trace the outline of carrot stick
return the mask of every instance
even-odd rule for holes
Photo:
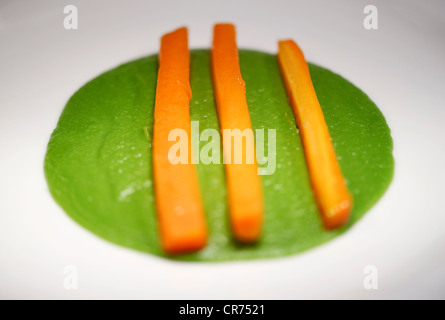
[[[290,40],[279,41],[279,48],[278,57],[280,65],[292,108],[300,131],[311,183],[319,209],[321,213],[324,227],[329,230],[342,226],[348,220],[352,206],[352,198],[346,186],[345,180],[340,169],[325,120],[311,80],[308,66],[301,50],[294,41]]]
[[[173,254],[195,251],[205,246],[207,239],[207,228],[200,193],[196,169],[190,160],[191,150],[187,150],[189,157],[187,163],[172,164],[168,158],[169,150],[178,141],[168,141],[169,133],[174,129],[183,129],[187,133],[189,149],[191,145],[191,136],[189,108],[189,101],[191,97],[191,90],[189,80],[189,55],[187,29],[181,28],[173,32],[165,35],[161,38],[161,44],[154,116],[153,141],[153,160],[154,180],[156,203],[159,222],[162,246],[166,252]]]
[[[214,35],[212,53],[212,64],[213,78],[220,128],[223,132],[223,146],[231,226],[234,237],[240,242],[256,242],[261,235],[264,209],[261,181],[258,175],[256,158],[249,164],[246,156],[249,150],[253,152],[254,148],[253,133],[246,98],[245,84],[241,75],[238,59],[238,51],[236,43],[234,26],[230,24],[217,24],[214,28]],[[224,138],[225,129],[238,129],[244,132],[250,132],[249,139],[246,138],[246,143],[242,150],[234,150],[235,143]],[[235,163],[231,159],[227,159],[228,154],[232,156],[238,151],[243,157],[242,163]]]

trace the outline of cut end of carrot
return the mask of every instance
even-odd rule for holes
[[[235,221],[232,220],[232,230],[234,238],[238,241],[244,243],[254,243],[258,241],[261,235],[262,231],[262,219],[258,219],[258,216],[262,216],[262,212],[258,213],[255,213],[251,215],[241,218],[239,218]]]
[[[229,23],[218,23],[214,25],[214,32],[217,31],[223,30],[231,32],[235,32],[235,26],[233,24]]]
[[[348,222],[352,208],[352,199],[351,197],[348,199],[346,199],[327,209],[323,210],[322,214],[324,215],[323,221],[323,225],[325,229],[330,230],[336,229],[344,225]]]
[[[297,51],[303,55],[303,53],[301,49],[296,43],[294,40],[290,39],[283,39],[285,40],[280,40],[278,43],[279,49],[292,48],[290,49],[295,50]]]
[[[190,84],[188,80],[189,64],[188,32],[187,27],[182,27],[162,36],[161,41],[161,49],[159,54],[160,68],[163,64],[167,69],[173,63],[178,75],[177,83],[184,89],[190,101],[192,94]],[[183,53],[183,59],[177,59],[177,52]]]
[[[182,33],[183,33],[187,34],[188,32],[188,31],[187,27],[183,26],[184,27],[180,27],[170,32],[163,35],[162,38],[164,38],[174,35],[178,35]]]
[[[162,246],[165,251],[169,254],[178,254],[189,253],[193,252],[198,251],[205,247],[207,243],[207,239],[208,235],[204,228],[198,228],[194,230],[188,230],[187,234],[180,232],[163,237]]]

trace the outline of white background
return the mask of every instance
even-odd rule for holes
[[[0,298],[92,298],[201,299],[228,298],[232,299],[365,298],[445,298],[445,250],[444,169],[445,111],[443,95],[445,91],[445,1],[358,1],[235,0],[127,1],[24,1],[0,0]],[[126,61],[156,52],[162,34],[182,25],[189,26],[190,47],[210,47],[212,24],[223,21],[236,23],[240,47],[276,52],[277,40],[290,37],[298,42],[309,60],[338,72],[364,90],[380,107],[392,130],[396,168],[394,180],[385,196],[352,230],[332,242],[300,255],[270,260],[224,263],[182,263],[162,259],[113,245],[97,237],[74,223],[51,198],[43,175],[43,160],[48,139],[68,98],[87,81],[106,70]],[[379,11],[379,29],[367,31],[363,26],[365,4],[375,4]],[[79,15],[79,30],[65,30],[63,8],[69,4],[77,5]],[[365,290],[363,269],[368,265],[378,266],[379,290]],[[64,270],[70,264],[78,269],[78,290],[64,289]]]

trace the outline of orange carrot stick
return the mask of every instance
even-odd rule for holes
[[[157,211],[158,215],[162,245],[165,251],[173,254],[194,251],[198,250],[205,246],[207,239],[207,228],[200,193],[196,169],[189,159],[192,151],[188,150],[188,159],[187,163],[172,164],[169,159],[169,150],[177,141],[169,141],[169,133],[174,129],[183,129],[187,134],[189,148],[191,144],[191,136],[189,108],[189,101],[191,97],[191,90],[189,80],[189,55],[187,29],[181,28],[162,37],[161,44],[154,116],[153,141],[153,159],[154,181]]]
[[[339,227],[348,221],[352,205],[352,197],[349,192],[336,157],[327,126],[311,80],[308,66],[301,50],[294,41],[290,40],[279,41],[279,50],[278,57],[280,65],[292,108],[300,131],[311,182],[325,228],[332,229]]]
[[[212,53],[212,64],[213,78],[220,128],[223,132],[223,146],[229,206],[231,226],[234,237],[241,242],[253,242],[259,239],[262,229],[264,207],[261,181],[257,171],[256,156],[250,164],[246,156],[249,150],[254,152],[253,133],[246,98],[245,84],[242,79],[238,59],[238,51],[236,43],[234,26],[230,24],[217,24],[214,28],[214,35]],[[246,133],[246,146],[241,150],[234,150],[235,144],[224,137],[224,131],[227,129],[231,130],[238,129]],[[242,163],[233,163],[232,158],[237,151],[243,155]],[[232,156],[227,160],[228,154]]]

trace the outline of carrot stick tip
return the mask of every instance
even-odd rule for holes
[[[325,214],[325,218],[323,220],[323,224],[326,230],[332,230],[340,227],[347,223],[349,219],[352,208],[352,198],[346,199],[338,203],[334,206],[329,209]]]

